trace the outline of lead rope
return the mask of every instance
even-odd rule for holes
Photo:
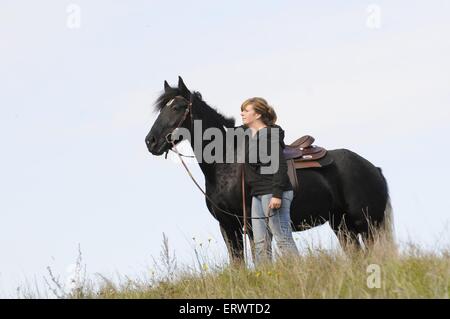
[[[241,185],[242,189],[243,215],[243,220],[244,224],[243,226],[244,246],[243,250],[244,256],[244,261],[247,257],[247,220],[246,201],[244,173],[244,165],[242,165],[241,174],[242,178],[240,179],[242,180]]]
[[[181,155],[182,154],[178,152],[175,142],[171,140],[167,141],[172,145],[172,151],[176,153],[188,174],[194,183],[197,187],[211,203],[214,207],[226,214],[230,216],[232,216],[237,218],[241,217],[237,214],[234,214],[222,209],[216,205],[196,181],[191,172],[184,161]],[[246,219],[265,219],[271,217],[275,215],[275,213],[273,214],[269,214],[269,216],[263,217],[249,217],[245,216]],[[245,197],[243,201],[244,203],[245,201]],[[244,209],[246,211],[245,206]],[[245,194],[245,192],[242,193]]]
[[[176,153],[187,172],[194,183],[197,187],[204,195],[210,202],[213,206],[228,215],[235,217],[239,219],[239,215],[230,213],[222,209],[215,204],[197,182],[190,171],[183,159],[182,156],[187,157],[196,157],[194,156],[187,156],[182,154],[177,150],[175,142],[171,138],[169,141],[168,136],[172,134],[170,133],[165,137],[166,141],[173,145],[172,146],[171,150]],[[247,217],[246,204],[244,173],[244,163],[242,166],[242,172],[241,176],[242,184],[243,212],[243,218],[244,226],[243,224],[244,247],[243,246],[244,261],[247,256],[247,219],[266,219],[266,221],[275,214],[271,215],[270,212],[267,217]],[[193,130],[193,123],[192,108],[193,100],[192,95],[188,103],[188,107],[185,112],[183,117],[178,124],[174,130],[175,131],[183,123],[186,118],[188,113],[190,113],[191,121],[191,127]],[[167,158],[168,150],[165,155],[166,160]],[[214,214],[216,218],[218,217]]]
[[[247,217],[245,189],[244,174],[244,169],[242,165],[242,172],[241,176],[242,184],[243,212],[243,223],[244,248],[243,246],[244,261],[247,256],[247,219],[264,219],[267,217]],[[210,202],[214,207],[228,215],[238,218],[240,215],[230,213],[222,209],[215,204],[201,187],[197,182],[190,171],[177,149],[175,143],[172,141],[171,143],[174,149],[174,151],[178,156],[185,169],[192,180],[197,187],[204,195]]]

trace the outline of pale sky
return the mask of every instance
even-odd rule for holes
[[[448,141],[450,116],[450,3],[446,1],[348,1],[331,4],[327,1],[230,1],[219,3],[208,1],[15,1],[1,0],[0,5],[0,193],[0,217],[0,297],[15,297],[15,288],[36,279],[40,284],[48,265],[64,279],[76,258],[79,243],[89,273],[136,275],[148,273],[154,256],[158,257],[164,231],[180,263],[193,264],[195,243],[212,240],[205,252],[218,260],[226,259],[226,251],[217,223],[207,210],[201,193],[196,189],[180,164],[173,158],[154,157],[146,150],[144,139],[156,117],[151,106],[162,90],[164,79],[175,86],[179,74],[190,89],[200,91],[207,102],[240,123],[239,108],[242,101],[251,96],[264,96],[275,108],[288,143],[305,134],[314,135],[317,144],[329,149],[349,148],[381,167],[389,184],[398,240],[436,249],[450,245],[449,189],[450,169],[446,164],[450,154]],[[336,247],[336,240],[328,225],[295,235],[301,249],[308,243],[326,248]],[[203,183],[199,167],[190,162],[194,175]]]

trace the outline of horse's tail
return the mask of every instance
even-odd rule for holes
[[[384,181],[386,189],[386,196],[387,194],[386,203],[383,219],[382,220],[380,230],[382,231],[385,238],[388,242],[388,243],[393,244],[395,243],[395,232],[393,214],[393,210],[387,182],[382,172],[381,168],[377,167]]]
[[[387,202],[384,214],[384,217],[382,225],[383,225],[383,230],[385,233],[388,240],[393,243],[395,242],[395,232],[393,215],[393,211],[390,197],[388,194]]]

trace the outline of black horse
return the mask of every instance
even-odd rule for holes
[[[392,232],[390,215],[391,211],[387,183],[380,169],[352,151],[344,149],[328,151],[335,163],[325,167],[296,170],[301,189],[295,196],[291,206],[291,218],[294,231],[301,231],[324,223],[328,221],[344,248],[350,243],[360,247],[358,237],[360,233],[365,244],[370,243],[375,231],[384,229]],[[170,135],[178,126],[187,129],[194,137],[193,126],[194,120],[202,120],[202,133],[209,128],[216,128],[226,136],[226,128],[235,127],[235,120],[224,116],[206,103],[198,92],[190,92],[180,76],[177,88],[171,87],[165,80],[164,85],[164,93],[156,100],[155,107],[159,114],[145,140],[148,150],[154,155],[162,155],[171,148]],[[199,164],[205,178],[205,189],[209,200],[205,198],[208,209],[218,222],[232,260],[243,260],[243,238],[242,234],[243,216],[241,185],[241,163],[209,163],[203,162]],[[247,212],[250,212],[251,197],[246,198]],[[206,145],[208,141],[202,141],[202,150]],[[194,142],[191,138],[190,144],[194,149]],[[249,234],[252,239],[251,229]]]

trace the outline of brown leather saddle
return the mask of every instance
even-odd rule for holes
[[[318,168],[332,164],[333,160],[328,154],[327,150],[324,148],[313,144],[315,140],[313,136],[305,135],[296,140],[291,144],[286,146],[283,150],[283,153],[287,161],[289,179],[295,191],[299,191],[299,185],[296,171],[297,169]]]

